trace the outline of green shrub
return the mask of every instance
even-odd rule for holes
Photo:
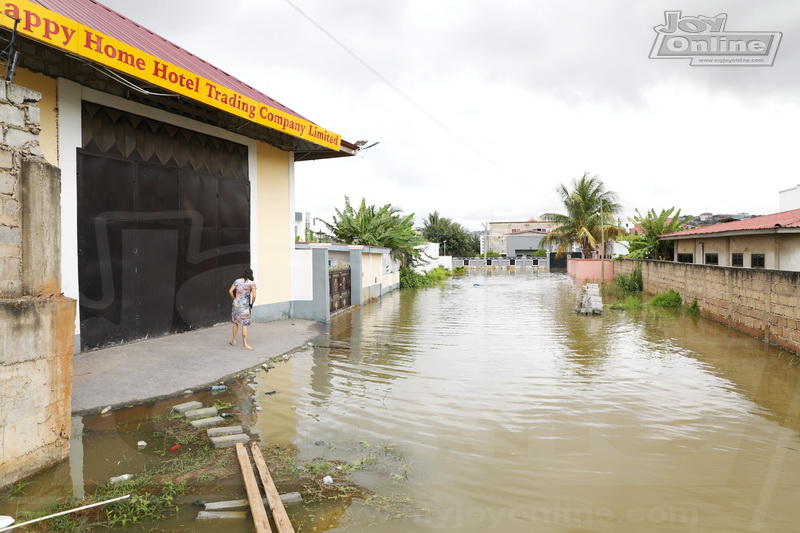
[[[547,257],[548,254],[546,250],[538,249],[533,252],[532,257]]]
[[[464,266],[458,266],[453,269],[453,275],[462,275],[466,274],[467,270]]]
[[[671,289],[670,290],[656,295],[650,302],[650,305],[654,307],[671,308],[681,308],[682,302],[680,295],[675,290]]]
[[[500,257],[500,254],[497,252],[492,250],[488,250],[484,255],[489,258],[495,258]]]
[[[450,277],[450,271],[442,266],[438,266],[428,271],[424,274],[420,274],[410,268],[403,266],[400,270],[400,289],[411,288],[424,288],[433,286]]]
[[[415,288],[419,288],[424,287],[425,279],[423,275],[404,265],[400,270],[400,289]]]

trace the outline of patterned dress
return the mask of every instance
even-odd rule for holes
[[[251,310],[250,306],[252,289],[256,289],[256,284],[252,281],[241,278],[236,280],[233,284],[235,288],[234,294],[235,296],[232,305],[232,312],[231,316],[233,322],[242,326],[247,326],[251,325]]]

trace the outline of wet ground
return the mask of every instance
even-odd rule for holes
[[[192,398],[230,413],[260,441],[281,492],[302,491],[306,502],[287,507],[297,531],[427,531],[670,532],[795,531],[800,519],[800,399],[796,358],[710,321],[677,312],[645,310],[609,312],[600,317],[575,315],[576,289],[564,275],[540,273],[497,273],[452,278],[440,288],[396,293],[375,304],[335,317],[326,335],[268,370],[242,376],[221,393],[204,392],[137,408],[74,420],[71,460],[0,495],[0,514],[48,508],[55,499],[90,496],[113,475],[154,472],[171,460],[172,479],[186,481],[185,493],[176,495],[177,516],[139,527],[169,531],[251,531],[251,522],[199,523],[194,502],[242,498],[244,493],[236,467],[224,463],[234,452],[209,455],[207,441],[180,433],[169,407]],[[331,487],[321,482],[326,474],[335,479]],[[181,448],[171,450],[177,439],[186,439]],[[179,457],[187,458],[181,474]]]

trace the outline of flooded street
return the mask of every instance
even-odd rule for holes
[[[576,316],[574,286],[564,274],[498,272],[451,278],[441,288],[393,293],[377,303],[334,317],[328,335],[269,370],[241,380],[222,395],[195,394],[205,405],[220,401],[263,445],[296,448],[296,464],[321,464],[348,471],[351,482],[364,490],[356,498],[324,499],[287,507],[297,531],[406,532],[460,531],[551,532],[790,532],[800,523],[800,396],[798,386],[799,369],[788,355],[715,323],[671,311],[609,311],[603,316]],[[72,460],[38,477],[24,495],[3,495],[1,514],[82,490],[94,481],[148,467],[163,459],[167,442],[153,441],[143,452],[135,446],[142,434],[152,435],[160,417],[184,398],[77,421]],[[180,516],[157,524],[161,530],[251,531],[251,521],[194,523],[192,500],[243,497],[240,477],[206,485],[200,483],[181,502]],[[301,490],[288,476],[275,476],[280,491]]]

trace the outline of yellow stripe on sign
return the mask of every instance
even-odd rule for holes
[[[114,38],[25,0],[17,0],[3,4],[4,17],[0,16],[0,25],[13,29],[15,19],[20,20],[17,29],[19,33],[89,60],[109,67],[160,87],[256,123],[337,151],[341,145],[341,136],[305,120],[250,98],[219,84],[151,55]]]

